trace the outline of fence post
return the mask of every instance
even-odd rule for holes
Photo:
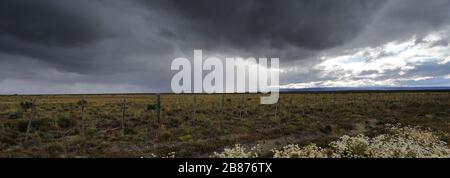
[[[302,109],[302,114],[305,115],[306,111],[305,113],[306,107],[308,103],[306,100],[306,93],[302,93],[303,97],[302,104],[301,103],[302,108],[301,111]]]
[[[245,95],[241,97],[241,101],[239,105],[240,109],[239,107],[239,116],[241,120],[243,117],[244,104],[245,98],[244,99]]]
[[[85,98],[83,95],[80,103],[81,105],[81,129],[80,133],[83,137],[85,134],[85,125],[84,120],[85,120],[84,116],[85,102]]]
[[[333,101],[333,107],[335,111],[336,109],[336,93],[332,93]]]
[[[225,95],[226,94],[222,93],[221,106],[221,112],[223,115],[224,111],[224,107]]]
[[[157,122],[160,123],[161,106],[160,94],[158,94],[160,93],[156,94],[156,104],[157,114],[156,112],[157,118]]]
[[[319,94],[320,98],[320,102],[321,112],[324,113],[326,109],[324,108],[326,108],[326,104],[325,104],[327,97],[328,96],[324,93],[322,97],[322,94]]]
[[[34,116],[36,109],[35,105],[36,99],[36,97],[34,97],[32,101],[31,110],[29,116],[29,118],[27,128],[25,141],[27,141],[29,136],[29,133],[31,129],[31,126],[32,120]]]
[[[126,99],[124,98],[123,97],[121,107],[122,115],[121,126],[122,136],[126,135],[125,134],[125,121],[126,105]]]
[[[275,118],[276,117],[278,117],[279,109],[281,100],[281,96],[280,98],[276,104]]]
[[[196,116],[196,112],[197,102],[197,98],[195,92],[193,95],[193,118],[197,117]]]
[[[291,114],[294,107],[293,105],[293,101],[292,96],[289,101],[289,104],[288,113]]]

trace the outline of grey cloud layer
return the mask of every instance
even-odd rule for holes
[[[46,0],[37,1],[29,0],[2,0],[0,4],[0,93],[13,93],[17,88],[17,83],[21,81],[21,92],[40,93],[61,91],[57,93],[73,92],[66,89],[73,85],[84,86],[78,92],[102,92],[107,87],[109,91],[126,92],[135,87],[135,92],[169,91],[171,74],[170,63],[173,58],[183,56],[190,56],[194,48],[204,49],[205,53],[235,56],[255,56],[280,57],[282,65],[295,65],[305,68],[317,62],[317,56],[323,53],[332,54],[348,49],[381,44],[394,40],[401,40],[414,35],[425,35],[431,31],[440,29],[450,24],[449,19],[450,3],[446,0],[421,1],[417,0],[341,0],[337,1],[315,0],[286,0],[280,1],[258,0],[235,1],[177,0],[133,0],[129,1],[111,0],[86,0],[68,1]],[[282,76],[285,82],[298,81],[304,78],[317,78],[321,71],[310,70],[311,76],[295,77],[295,72]],[[44,86],[38,88],[39,83],[44,83],[49,89]]]
[[[365,24],[370,20],[372,15],[381,5],[383,1],[357,1],[353,0],[329,1],[273,1],[269,0],[241,1],[238,3],[230,1],[216,1],[201,0],[197,1],[163,1],[156,3],[157,7],[165,9],[171,12],[176,19],[180,21],[170,34],[175,34],[180,36],[184,39],[195,44],[200,45],[211,43],[216,43],[234,46],[244,49],[259,48],[263,45],[268,45],[273,48],[277,48],[281,49],[288,45],[292,45],[313,50],[318,50],[333,47],[341,44],[351,39],[362,30]],[[155,5],[151,2],[149,6]]]

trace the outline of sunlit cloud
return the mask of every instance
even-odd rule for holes
[[[392,86],[409,81],[410,85],[414,85],[413,81],[425,81],[435,79],[447,79],[450,74],[450,68],[446,74],[435,74],[433,70],[423,70],[419,67],[427,66],[428,67],[436,67],[449,65],[450,47],[447,43],[440,43],[448,40],[450,30],[445,30],[432,33],[420,39],[414,36],[407,40],[389,42],[380,46],[372,47],[359,48],[347,50],[338,55],[330,56],[324,55],[320,56],[320,62],[311,69],[321,72],[315,81],[310,81],[287,84],[282,87],[290,88],[327,87],[346,87],[369,86]],[[448,81],[442,81],[442,85],[449,85]],[[427,82],[419,84],[422,85]]]

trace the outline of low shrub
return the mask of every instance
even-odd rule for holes
[[[8,112],[7,118],[12,120],[17,119],[22,117],[22,113],[18,112],[10,112],[9,114]]]
[[[73,119],[70,119],[66,117],[58,117],[57,120],[57,125],[61,128],[71,128],[77,125],[77,121]]]
[[[274,153],[273,157],[276,158],[323,158],[327,157],[327,155],[326,150],[323,149],[319,147],[314,144],[309,145],[302,148],[295,144],[284,146],[282,150],[278,150],[274,149],[271,151]]]
[[[445,142],[439,139],[432,131],[421,129],[417,127],[409,127],[389,126],[386,134],[382,134],[372,138],[363,135],[351,136],[344,135],[337,140],[329,143],[327,148],[322,148],[312,144],[304,147],[300,147],[296,144],[292,144],[285,146],[280,150],[272,149],[273,157],[278,158],[359,158],[436,158],[450,158],[450,149]],[[223,152],[219,153],[214,152],[213,157],[226,158],[242,158],[257,157],[259,154],[252,149],[247,149],[237,144],[234,148],[225,148]]]
[[[211,157],[218,158],[254,158],[258,157],[257,148],[258,147],[253,147],[249,149],[248,149],[243,146],[239,144],[237,144],[232,148],[225,148],[223,152],[219,153],[215,152],[214,153]]]

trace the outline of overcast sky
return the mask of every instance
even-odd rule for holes
[[[202,49],[206,56],[280,57],[280,81],[283,87],[294,88],[314,87],[395,86],[450,86],[450,0],[337,0],[283,0],[279,1],[263,0],[226,1],[220,0],[91,0],[1,0],[0,5],[0,94],[27,93],[82,93],[125,92],[170,92],[170,81],[174,73],[169,67],[175,57],[192,58],[193,49]]]

